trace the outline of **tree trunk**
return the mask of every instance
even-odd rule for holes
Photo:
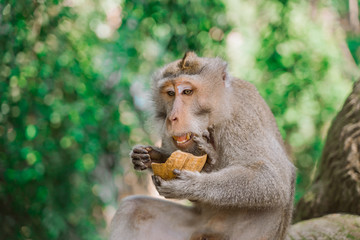
[[[360,215],[360,79],[355,84],[352,92],[345,102],[343,107],[334,120],[329,130],[327,138],[321,159],[319,170],[319,174],[315,182],[308,192],[302,198],[297,205],[294,217],[295,222],[321,216],[332,213],[347,213]]]
[[[345,214],[333,214],[322,217],[309,220],[303,221],[291,226],[286,239],[289,240],[325,240],[323,239],[331,240],[335,240],[360,239],[360,216],[357,216]]]

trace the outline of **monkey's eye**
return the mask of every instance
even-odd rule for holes
[[[189,89],[185,89],[183,92],[183,94],[187,95],[191,95],[193,92],[193,91]]]
[[[175,92],[173,91],[169,91],[166,93],[170,96],[174,96],[175,94]]]

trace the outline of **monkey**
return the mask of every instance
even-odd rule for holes
[[[227,63],[219,57],[213,58],[198,57],[194,52],[187,52],[182,59],[177,60],[164,66],[154,74],[152,85],[152,99],[154,110],[154,122],[161,133],[162,147],[135,145],[130,154],[135,170],[151,169],[151,162],[164,163],[173,151],[179,150],[197,155],[209,154],[202,172],[196,172],[174,169],[175,179],[166,181],[157,176],[151,176],[159,194],[168,199],[189,199],[192,203],[191,207],[166,200],[143,196],[129,196],[122,200],[110,226],[110,240],[126,239],[189,240],[201,239],[252,240],[280,240],[285,239],[287,229],[291,221],[293,205],[295,173],[295,168],[288,154],[274,117],[270,109],[253,84],[229,75]]]

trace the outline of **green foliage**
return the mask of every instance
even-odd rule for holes
[[[113,1],[110,7],[104,2],[90,1],[86,6],[70,1],[9,1],[0,3],[0,104],[1,108],[0,123],[0,215],[2,239],[101,239],[104,231],[106,206],[116,204],[116,189],[111,176],[123,173],[120,159],[128,154],[131,144],[147,141],[146,133],[140,128],[143,116],[136,113],[146,107],[139,88],[134,87],[139,80],[147,79],[156,66],[181,55],[188,49],[202,49],[216,55],[215,51],[221,52],[221,42],[226,23],[222,14],[223,5],[217,1],[209,1],[203,6],[201,1],[188,2],[128,1],[122,12],[118,2]],[[138,109],[133,109],[131,91],[133,96]],[[174,8],[169,20],[168,10]],[[219,25],[223,30],[211,27]],[[208,19],[207,13],[214,15]]]
[[[123,82],[112,84],[96,67],[94,62],[100,51],[101,43],[93,32],[79,21],[88,21],[89,16],[80,16],[74,8],[66,6],[55,1],[38,2],[32,1],[11,1],[0,5],[1,18],[0,23],[0,67],[1,71],[0,86],[0,104],[1,108],[0,121],[0,203],[1,207],[0,216],[2,239],[101,239],[99,231],[105,227],[102,208],[116,199],[100,197],[95,187],[102,181],[100,174],[103,164],[108,171],[113,172],[115,162],[120,158],[119,144],[129,140],[130,129],[119,121],[119,101],[131,101],[128,91],[129,85]],[[101,17],[102,12],[95,12]]]
[[[328,128],[332,119],[341,107],[346,96],[350,93],[351,81],[355,75],[350,75],[346,66],[349,62],[339,46],[345,41],[345,34],[337,24],[337,14],[328,7],[324,6],[313,6],[307,1],[257,1],[257,5],[243,1],[240,6],[238,2],[228,0],[230,14],[240,8],[246,9],[253,14],[244,18],[232,15],[232,22],[243,27],[235,31],[244,38],[243,49],[251,49],[246,52],[242,50],[229,51],[229,56],[232,62],[240,62],[240,68],[235,70],[237,74],[254,83],[271,108],[273,112],[286,143],[290,145],[298,172],[296,200],[300,198],[315,176],[315,166],[320,157]],[[247,59],[244,63],[241,58]]]
[[[181,58],[185,51],[194,50],[200,55],[214,56],[223,55],[224,49],[224,34],[230,30],[226,20],[225,12],[225,7],[221,1],[214,0],[206,1],[189,1],[185,0],[179,1],[138,1],[128,1],[124,4],[123,13],[124,16],[122,26],[119,30],[118,34],[117,43],[122,46],[120,54],[124,56],[126,69],[124,78],[131,82],[139,80],[147,85],[150,82],[149,77],[156,68],[177,58]],[[112,51],[118,47],[114,45],[110,48],[112,52],[118,54],[116,51]]]

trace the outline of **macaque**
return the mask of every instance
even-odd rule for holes
[[[187,52],[183,58],[167,65],[158,71],[153,77],[152,94],[154,106],[154,117],[162,138],[162,148],[138,145],[134,147],[130,155],[135,169],[140,170],[151,169],[151,162],[164,163],[173,151],[179,150],[199,156],[206,153],[209,157],[201,173],[174,169],[175,179],[166,181],[153,175],[153,181],[159,194],[169,199],[189,199],[193,206],[186,206],[169,201],[145,196],[131,196],[123,199],[111,225],[110,240],[196,240],[214,239],[233,240],[284,240],[291,218],[293,204],[295,169],[287,153],[273,115],[265,102],[252,84],[233,77],[228,73],[226,62],[219,58],[201,58],[192,52]]]

